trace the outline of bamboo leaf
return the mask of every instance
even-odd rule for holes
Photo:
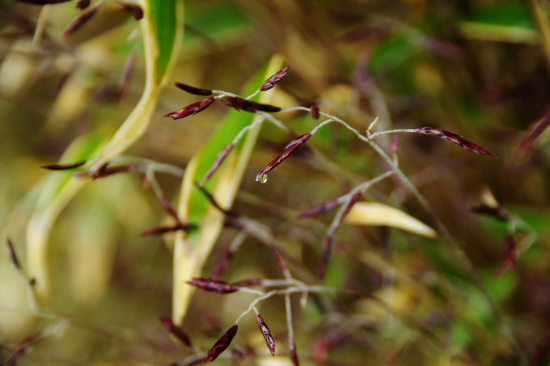
[[[140,21],[143,36],[146,67],[146,82],[143,94],[139,102],[123,124],[105,147],[90,170],[97,169],[113,158],[121,154],[142,137],[148,127],[157,102],[160,91],[166,84],[174,66],[183,34],[183,0],[150,0],[144,2],[143,10],[146,17]]]
[[[75,178],[72,171],[61,171],[52,173],[43,181],[38,200],[29,220],[26,231],[27,241],[27,255],[30,277],[36,280],[35,289],[39,298],[47,302],[51,287],[47,262],[47,248],[51,229],[58,215],[82,187],[86,184],[88,180]],[[104,142],[103,138],[93,135],[81,137],[74,141],[64,154],[60,161],[72,162],[86,160],[98,153],[100,147]]]
[[[178,233],[175,244],[174,263],[173,316],[175,324],[181,324],[186,313],[194,288],[185,284],[193,277],[200,277],[203,266],[220,234],[223,227],[224,216],[219,210],[212,206],[208,200],[195,186],[195,181],[200,183],[216,160],[218,153],[228,146],[241,130],[252,123],[257,115],[250,113],[242,113],[231,111],[199,153],[191,160],[186,169],[186,173],[182,183],[178,216],[185,222],[202,223],[197,231],[190,233]],[[252,150],[256,143],[261,124],[259,124],[248,132],[245,140],[238,143],[219,169],[206,185],[207,190],[212,193],[219,205],[223,208],[227,209],[231,207],[239,187]],[[282,60],[281,56],[275,56],[267,68],[254,77],[249,87],[242,93],[248,95],[255,91],[267,78],[282,68]],[[272,92],[268,91],[260,94],[254,101],[265,103],[270,100]]]
[[[182,2],[178,0],[152,0],[149,2],[150,8],[150,18],[156,39],[156,44],[158,48],[158,56],[156,60],[156,75],[157,79],[163,81],[166,75],[170,73],[169,70],[173,65],[173,60],[172,56],[179,43],[182,36],[181,32],[183,26],[178,18],[182,16]]]
[[[433,229],[415,218],[399,210],[385,204],[370,202],[357,202],[352,208],[348,214],[344,222],[349,224],[373,226],[388,226],[404,230],[423,236],[431,238],[435,238],[437,234]]]
[[[89,160],[89,172],[93,173],[98,171],[108,162],[128,149],[144,134],[150,122],[160,92],[170,78],[170,74],[175,63],[183,31],[183,0],[146,0],[141,3],[144,17],[140,22],[143,38],[146,69],[144,92],[138,103],[115,134],[107,144],[99,143],[97,139],[84,142],[78,141],[74,144],[85,147],[79,149],[75,147],[68,149],[62,160],[71,163],[84,160]],[[42,185],[40,196],[27,227],[27,239],[29,267],[32,277],[36,279],[36,290],[40,298],[47,301],[50,293],[50,284],[46,256],[49,234],[59,214],[75,195],[89,181],[73,177],[69,172],[53,172]],[[74,149],[87,151],[77,154]]]

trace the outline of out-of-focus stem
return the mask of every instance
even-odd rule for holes
[[[550,23],[548,19],[547,10],[543,8],[545,2],[537,0],[529,0],[530,5],[538,27],[540,32],[542,46],[544,50],[548,69],[550,70]]]

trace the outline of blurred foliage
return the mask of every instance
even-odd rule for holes
[[[10,0],[0,2],[0,221],[3,241],[10,236],[25,272],[28,268],[26,226],[47,181],[73,179],[71,172],[45,172],[39,166],[94,156],[136,108],[146,85],[148,63],[138,25],[152,13],[160,30],[154,42],[162,51],[157,63],[158,103],[143,137],[126,153],[184,168],[213,135],[229,142],[230,121],[246,124],[251,115],[228,109],[219,102],[197,116],[175,121],[161,116],[198,100],[171,86],[160,92],[162,80],[240,93],[251,80],[260,80],[274,54],[281,54],[291,71],[274,90],[269,103],[283,107],[317,104],[322,111],[336,115],[363,133],[376,115],[380,119],[374,130],[431,126],[455,132],[492,152],[498,159],[476,155],[434,137],[398,134],[398,164],[430,204],[435,215],[428,213],[399,179],[389,178],[377,184],[361,199],[391,205],[437,230],[441,221],[470,260],[465,261],[443,233],[433,240],[393,228],[342,224],[336,234],[336,247],[323,284],[336,291],[312,296],[305,308],[300,307],[298,294],[291,297],[298,354],[303,365],[488,365],[547,365],[550,361],[550,131],[544,131],[523,155],[517,148],[547,113],[550,87],[547,28],[548,1],[490,0],[315,1],[185,0],[185,33],[172,74],[169,66],[174,24],[161,19],[176,0],[155,1],[143,20],[106,14],[67,38],[61,32],[79,12],[74,1],[44,7]],[[150,185],[140,173],[127,173],[88,182],[62,210],[50,236],[47,256],[52,278],[52,302],[37,309],[27,295],[26,281],[10,262],[7,250],[0,253],[0,361],[5,361],[27,341],[33,348],[21,358],[19,365],[165,365],[195,356],[195,350],[176,344],[157,318],[171,313],[173,233],[160,239],[141,237],[141,232],[170,222]],[[298,215],[314,204],[343,195],[357,185],[391,169],[368,145],[337,123],[325,126],[271,174],[268,184],[257,184],[253,178],[293,137],[265,123],[260,133],[232,208],[269,226],[297,279],[316,286],[325,230],[334,217],[334,211],[315,219],[298,219]],[[235,340],[217,364],[289,365],[284,300],[275,296],[259,306],[277,342],[277,355],[272,359],[251,315],[243,318]],[[221,295],[196,292],[182,326],[202,356],[256,297],[240,293]],[[236,254],[223,280],[235,281],[247,278],[282,278],[271,250],[250,236]],[[238,231],[225,227],[204,266],[203,277],[209,277]],[[275,114],[299,135],[310,131],[319,123],[300,111]],[[471,206],[490,205],[490,191],[507,214],[507,220],[471,213]],[[181,179],[159,174],[158,180],[170,202],[178,202]],[[119,96],[126,61],[132,52],[137,56],[125,96]],[[515,266],[500,272],[510,252],[505,245],[508,234],[514,238]],[[380,137],[379,144],[389,152],[391,138]],[[105,0],[117,13],[124,2]],[[218,151],[205,152],[213,158]]]

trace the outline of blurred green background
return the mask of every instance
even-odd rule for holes
[[[435,214],[468,257],[478,282],[444,235],[429,240],[403,231],[378,227],[342,225],[337,232],[337,246],[324,284],[339,291],[313,299],[304,310],[294,298],[298,353],[303,365],[549,365],[550,357],[550,132],[544,131],[524,153],[518,147],[546,117],[550,102],[550,38],[547,1],[320,0],[316,1],[189,0],[185,2],[185,34],[172,79],[196,86],[238,93],[277,54],[282,54],[290,71],[278,85],[271,104],[283,107],[316,103],[321,110],[340,117],[363,133],[376,115],[380,120],[375,129],[434,127],[452,131],[492,152],[498,159],[477,155],[439,139],[418,135],[398,135],[398,164],[429,202]],[[172,237],[145,238],[139,233],[168,222],[166,213],[141,175],[132,173],[95,180],[76,195],[55,223],[48,250],[54,294],[47,310],[32,311],[24,283],[4,250],[0,255],[0,361],[4,362],[34,335],[53,331],[20,360],[21,365],[164,365],[182,361],[196,352],[174,343],[157,318],[171,314]],[[4,242],[9,235],[25,269],[25,227],[42,182],[51,174],[39,166],[56,163],[72,141],[109,139],[139,100],[145,81],[145,67],[138,21],[121,13],[119,1],[105,0],[107,10],[69,38],[61,32],[79,12],[74,1],[48,6],[46,16],[40,6],[5,0],[0,3],[0,221]],[[268,124],[263,127],[234,209],[269,226],[289,257],[298,277],[315,285],[324,234],[335,213],[312,219],[298,219],[299,213],[316,203],[339,196],[390,168],[370,147],[337,123],[325,127],[271,174],[267,185],[256,184],[254,177],[293,138]],[[227,113],[240,113],[218,103],[195,117],[176,121],[161,116],[199,100],[169,85],[161,96],[147,134],[127,153],[184,168]],[[260,308],[278,343],[277,357],[269,357],[252,316],[245,318],[227,356],[219,364],[288,365],[284,303],[276,297]],[[208,349],[255,297],[247,294],[196,294],[183,327],[201,351]],[[270,250],[253,239],[247,239],[235,257],[223,280],[232,281],[253,277],[281,278]],[[362,199],[392,204],[436,229],[438,224],[398,179],[389,179],[379,184]],[[299,134],[307,133],[319,123],[300,111],[275,115]],[[512,219],[506,220],[472,213],[470,208],[487,202],[490,191]],[[228,227],[222,234],[203,272],[208,277],[238,231]],[[498,276],[505,259],[507,234],[514,239],[516,266]],[[158,176],[165,193],[173,202],[177,199],[179,180],[169,176]],[[127,58],[133,53],[136,59],[126,95],[119,97]],[[33,40],[37,23],[45,22],[43,37]],[[381,146],[389,152],[390,139],[380,139]]]

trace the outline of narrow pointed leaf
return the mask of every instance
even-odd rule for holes
[[[385,204],[370,202],[358,202],[352,208],[344,221],[349,224],[361,225],[384,226],[388,226],[404,230],[423,236],[430,238],[435,238],[438,234],[431,228],[415,218],[399,210]]]
[[[212,203],[197,187],[196,182],[204,178],[208,171],[212,166],[219,152],[230,144],[237,134],[252,123],[257,116],[253,114],[241,114],[230,111],[206,144],[202,148],[192,159],[186,169],[186,173],[181,187],[180,202],[178,209],[178,215],[183,221],[203,223],[199,229],[189,234],[183,233],[177,233],[174,251],[174,286],[173,319],[184,319],[193,293],[195,288],[185,283],[190,278],[200,276],[206,261],[225,224],[229,220],[236,226],[242,226],[236,218],[225,215],[216,208],[212,207]],[[246,133],[243,139],[236,144],[231,153],[205,186],[222,208],[227,210],[231,208],[239,188],[251,154],[255,145],[261,126],[260,122]],[[273,58],[270,64],[263,70],[257,74],[241,94],[248,95],[254,93],[265,78],[280,69],[282,62],[282,57],[278,56]],[[268,91],[257,95],[255,100],[259,102],[269,102],[272,93]]]
[[[146,15],[140,25],[142,31],[146,70],[145,78],[146,82],[141,99],[108,143],[96,137],[87,144],[87,151],[76,156],[69,151],[64,154],[64,160],[73,161],[95,158],[89,170],[91,175],[104,168],[105,164],[128,149],[144,134],[150,122],[160,92],[169,79],[176,60],[183,33],[183,0],[152,0],[140,2]],[[29,273],[30,277],[35,278],[37,295],[43,300],[47,301],[50,294],[50,283],[48,271],[47,251],[49,234],[59,214],[74,196],[89,180],[80,179],[68,173],[57,173],[56,177],[48,176],[41,188],[38,201],[27,225],[27,237]],[[77,142],[83,139],[92,140],[87,136],[82,136]]]
[[[171,73],[177,59],[179,49],[183,35],[184,24],[183,19],[183,0],[151,0],[140,3],[142,12],[146,15],[140,25],[143,36],[144,51],[146,67],[145,85],[141,99],[110,141],[101,152],[93,166],[92,170],[124,152],[143,136],[149,125],[161,91],[170,79]]]

